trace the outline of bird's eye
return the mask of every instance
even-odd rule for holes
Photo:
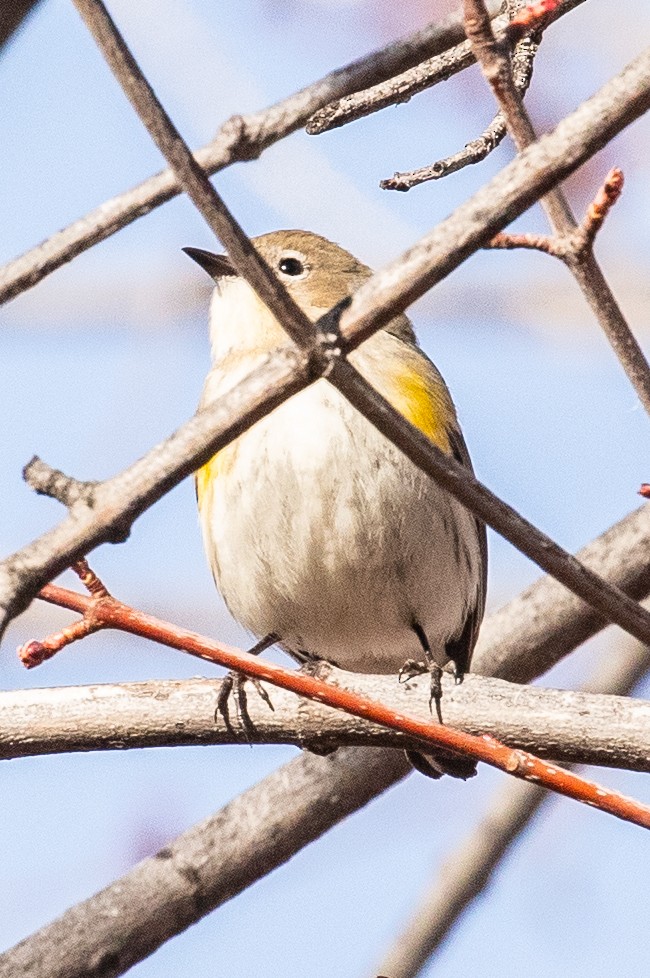
[[[297,257],[285,257],[280,259],[278,266],[279,270],[284,274],[293,277],[302,275],[305,270],[303,263]]]

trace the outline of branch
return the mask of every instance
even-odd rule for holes
[[[378,970],[378,974],[399,978],[415,978],[425,964],[441,947],[467,908],[490,884],[496,869],[530,823],[548,794],[534,785],[513,781],[502,786],[473,830],[445,860],[404,930],[395,941]],[[648,648],[636,645],[607,654],[604,662],[586,687],[591,693],[613,693],[619,696],[628,695],[649,669]]]
[[[278,687],[341,710],[363,720],[369,720],[423,742],[469,755],[518,777],[542,784],[548,788],[650,829],[650,808],[593,785],[520,750],[509,749],[486,734],[486,728],[480,726],[475,736],[431,720],[427,709],[431,698],[429,677],[423,686],[425,720],[402,713],[403,701],[399,700],[397,708],[368,698],[358,691],[354,680],[343,679],[343,685],[325,681],[303,671],[290,671],[249,653],[229,647],[146,614],[115,600],[83,561],[75,568],[93,593],[88,597],[50,584],[40,595],[49,602],[83,612],[82,621],[42,643],[30,642],[19,650],[22,660],[31,668],[73,641],[101,628],[114,628],[149,639],[239,672],[257,681],[257,689],[267,707],[272,703],[258,680],[265,680]],[[248,711],[242,706],[242,725],[246,733],[251,726]],[[646,764],[647,745],[640,744],[641,764]],[[227,711],[224,716],[226,728],[235,731]],[[559,721],[556,715],[550,721],[551,730]],[[601,756],[613,756],[597,746]],[[216,702],[217,712],[221,712],[220,700]],[[614,712],[621,723],[620,712]]]
[[[280,688],[268,689],[274,710],[253,692],[246,698],[250,726],[233,714],[227,727],[214,715],[222,684],[220,680],[194,679],[180,681],[156,681],[0,692],[0,759],[70,752],[169,746],[250,743],[259,744],[290,744],[324,753],[343,746],[394,747],[422,750],[422,741]],[[650,772],[650,704],[642,700],[520,685],[469,674],[462,686],[455,686],[451,677],[443,676],[444,719],[447,726],[472,734],[487,734],[509,745],[558,762],[588,764]],[[427,723],[430,717],[428,676],[398,684],[394,676],[362,676],[333,668],[327,670],[327,684],[343,688],[364,699],[377,701],[397,713],[408,713]]]
[[[506,122],[503,113],[499,111],[480,136],[466,144],[462,150],[423,168],[407,172],[397,172],[390,178],[380,182],[381,189],[407,191],[424,182],[445,177],[469,165],[480,163],[500,144],[507,132]],[[559,10],[552,0],[549,11],[531,20],[530,26],[534,31],[528,36],[520,36],[515,45],[512,55],[512,72],[514,84],[522,99],[528,89],[532,77],[534,60],[538,50],[544,28],[552,22],[550,14]],[[506,5],[508,17],[501,33],[500,42],[504,49],[509,49],[509,42],[513,35],[513,28],[517,23],[517,16],[521,8],[525,8],[526,0],[507,0]],[[496,38],[497,34],[493,23],[492,28]]]
[[[593,254],[593,236],[581,235],[566,197],[560,187],[554,187],[541,202],[556,236],[567,239],[577,234],[574,247],[565,253],[564,260],[574,275],[585,297],[596,316],[646,412],[650,415],[650,366],[625,319]],[[467,36],[506,121],[508,129],[520,154],[532,145],[537,137],[532,123],[516,86],[506,52],[493,35],[484,0],[464,0]]]
[[[354,748],[341,750],[323,759],[306,753],[270,776],[212,818],[184,834],[154,858],[136,866],[130,873],[0,956],[0,978],[24,974],[34,978],[113,978],[147,956],[163,943],[284,862],[327,829],[405,776],[408,771],[406,760],[395,750]],[[600,630],[604,623],[554,581],[545,578],[484,622],[477,654],[481,672],[489,676],[491,670],[509,679],[522,671],[529,680],[543,673],[550,665],[572,651],[581,639]],[[648,511],[641,507],[580,554],[585,559],[603,554],[609,568],[617,566],[619,575],[646,595],[650,589],[650,573],[638,554],[648,552],[650,533]],[[573,616],[567,605],[574,603]]]
[[[574,649],[599,632],[605,624],[593,611],[549,576],[540,579],[502,608],[484,620],[472,661],[472,671],[484,675],[505,678],[521,684],[530,682],[553,667],[568,650]],[[598,570],[600,574],[612,581],[638,601],[650,594],[650,509],[642,506],[606,531],[580,551],[577,556],[584,565]],[[550,613],[554,617],[551,623],[546,619]]]
[[[645,53],[560,124],[554,132],[538,141],[396,262],[371,278],[353,297],[350,307],[340,316],[345,350],[355,347],[408,306],[531,204],[535,198],[569,173],[650,106],[650,53]],[[265,413],[314,378],[313,367],[290,350],[272,356],[235,389],[203,411],[122,474],[95,487],[94,509],[76,507],[61,524],[0,564],[0,606],[3,610],[0,633],[10,619],[26,607],[41,586],[78,558],[102,542],[124,538],[136,516]],[[333,327],[329,314],[321,320],[329,331]],[[338,361],[333,347],[331,363]],[[436,451],[430,446],[430,460]]]
[[[40,0],[12,0],[13,2],[0,4],[0,48],[4,46],[14,35],[20,28],[27,17],[37,5]]]
[[[313,114],[305,127],[309,134],[315,135],[332,130],[381,110],[391,105],[407,102],[411,97],[439,83],[447,80],[476,62],[469,41],[465,40],[453,48],[381,83],[364,90],[356,92],[326,106]],[[581,4],[585,0],[562,0],[545,20],[542,30],[559,18]],[[509,16],[499,15],[491,21],[496,38],[505,41],[510,33]],[[535,31],[540,25],[534,24]]]
[[[408,773],[408,761],[398,752],[353,748],[325,758],[304,754],[233,800],[216,814],[190,829],[150,859],[144,860],[122,878],[0,956],[0,978],[28,975],[32,978],[113,978],[153,952],[157,947],[282,864],[315,839]]]
[[[380,81],[447,49],[465,38],[460,14],[455,14],[330,73],[311,85],[262,111],[244,116],[235,115],[224,123],[213,140],[195,153],[196,162],[208,174],[213,174],[237,162],[256,159],[267,148],[303,126],[314,112],[331,101]],[[182,188],[169,168],[148,179],[134,188],[107,201],[72,224],[0,269],[0,303],[5,302],[37,284],[40,280],[81,253],[179,194]]]

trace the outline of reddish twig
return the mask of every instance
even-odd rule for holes
[[[507,249],[524,248],[538,250],[558,258],[570,265],[577,263],[591,250],[595,236],[601,228],[609,212],[621,195],[624,182],[623,172],[618,168],[611,168],[596,196],[589,206],[582,222],[573,231],[552,235],[543,235],[530,233],[516,234],[502,232],[494,236],[486,247],[496,249]]]
[[[524,780],[540,784],[551,790],[650,829],[650,807],[596,785],[523,751],[507,747],[488,735],[478,736],[468,734],[431,721],[425,721],[399,713],[379,703],[300,672],[290,671],[237,649],[219,644],[198,634],[160,620],[127,606],[110,595],[100,583],[94,594],[88,597],[51,584],[43,588],[39,595],[42,600],[80,612],[92,631],[108,627],[135,634],[283,688],[362,718],[411,735],[428,743],[464,753]],[[52,656],[52,642],[30,643],[18,651],[28,668],[38,664],[35,646],[46,647]],[[96,577],[82,567],[84,580],[97,581]],[[59,648],[74,640],[74,629],[67,629],[68,639]]]
[[[555,12],[559,5],[559,0],[540,0],[530,4],[515,14],[505,30],[505,37],[507,41],[512,42],[519,40],[524,35],[544,28],[547,24],[546,17]]]

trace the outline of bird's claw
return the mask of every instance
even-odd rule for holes
[[[401,668],[398,674],[398,679],[399,683],[404,683],[420,675],[427,673],[430,670],[425,662],[412,659],[407,659]]]
[[[274,707],[267,691],[258,679],[235,671],[230,671],[224,678],[218,695],[214,718],[216,724],[221,716],[229,733],[236,738],[238,733],[233,726],[230,718],[229,703],[232,695],[234,700],[237,724],[241,729],[247,742],[252,746],[252,739],[255,732],[255,728],[248,712],[245,686],[246,682],[251,682],[260,697],[273,712]]]

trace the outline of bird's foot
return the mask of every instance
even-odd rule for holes
[[[248,682],[252,683],[258,694],[272,711],[274,708],[268,693],[259,680],[231,670],[223,679],[218,696],[214,717],[216,723],[221,715],[229,733],[234,737],[238,737],[240,728],[243,732],[245,740],[251,745],[255,731],[255,727],[248,711],[246,690],[244,685]],[[229,707],[231,700],[234,704],[237,726],[236,730],[231,720]]]
[[[398,676],[398,680],[400,683],[404,683],[416,677],[424,674],[428,672],[429,668],[425,662],[412,659],[407,659],[399,671]]]
[[[266,703],[270,710],[274,710],[272,702],[266,689],[258,679],[236,671],[229,671],[224,678],[218,695],[214,718],[216,724],[221,716],[229,733],[234,737],[238,736],[240,730],[236,730],[231,721],[229,706],[231,699],[234,703],[237,727],[242,730],[246,741],[251,745],[254,734],[255,728],[248,711],[245,684],[251,682],[261,699]],[[257,655],[276,642],[277,638],[273,635],[268,635],[249,650],[250,654]]]
[[[424,656],[426,667],[425,671],[430,672],[430,685],[429,708],[431,713],[433,713],[433,704],[435,701],[436,713],[439,724],[443,723],[441,708],[441,702],[443,693],[441,679],[443,673],[443,669],[435,659],[427,636],[423,628],[418,622],[413,623],[413,629],[420,642]]]

